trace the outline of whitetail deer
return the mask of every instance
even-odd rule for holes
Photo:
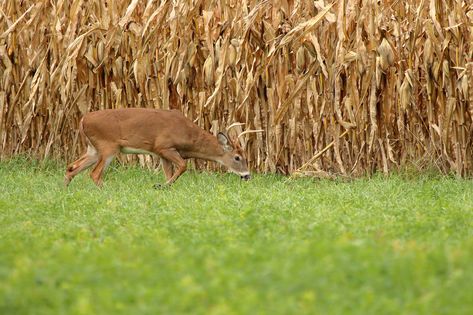
[[[101,186],[103,172],[112,160],[119,152],[131,154],[152,154],[160,157],[166,179],[166,185],[171,185],[186,169],[186,158],[196,158],[219,162],[233,172],[240,175],[242,179],[248,180],[250,175],[244,153],[237,141],[231,141],[225,133],[219,133],[216,137],[199,127],[177,110],[165,110],[133,108],[117,109],[102,110],[88,113],[81,119],[79,129],[87,145],[86,153],[67,167],[65,178],[66,187],[77,174],[95,164],[91,176],[96,185]],[[173,173],[173,163],[177,169]],[[157,183],[156,187],[161,187]]]

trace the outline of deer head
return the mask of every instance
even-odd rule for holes
[[[244,153],[238,142],[239,141],[232,141],[225,133],[219,132],[217,136],[218,141],[222,147],[224,151],[224,153],[221,159],[220,163],[225,166],[231,171],[239,175],[242,179],[246,180],[250,180],[250,173],[248,169],[247,161]]]

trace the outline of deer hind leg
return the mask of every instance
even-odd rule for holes
[[[96,150],[90,143],[87,148],[87,152],[78,159],[72,163],[67,167],[64,182],[67,187],[69,184],[76,175],[88,168],[92,165],[98,161],[98,155]]]
[[[162,150],[158,153],[165,161],[166,159],[169,164],[173,163],[176,165],[176,169],[174,173],[171,177],[167,179],[166,185],[170,185],[177,180],[177,178],[185,172],[187,168],[186,166],[186,162],[181,156],[175,149],[168,149],[166,150]],[[167,176],[166,172],[165,170],[166,178]],[[170,169],[168,165],[168,170]],[[165,164],[163,164],[164,168]]]
[[[111,151],[107,152],[99,153],[99,155],[97,163],[92,171],[90,175],[95,184],[100,187],[102,186],[102,177],[104,172],[115,156],[117,152],[115,151]]]

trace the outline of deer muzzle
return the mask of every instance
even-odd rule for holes
[[[250,174],[244,174],[246,175],[242,175],[241,178],[241,179],[246,181],[250,179],[251,178]]]

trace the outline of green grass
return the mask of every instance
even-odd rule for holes
[[[103,189],[97,189],[86,174],[78,175],[67,190],[62,186],[63,168],[50,163],[43,164],[17,159],[0,163],[0,314],[359,314],[473,314],[473,183],[469,180],[437,176],[396,176],[354,180],[350,182],[306,179],[294,180],[272,175],[258,175],[248,182],[242,182],[236,175],[187,172],[170,189],[154,190],[151,186],[164,178],[146,169],[114,166],[106,174]]]

